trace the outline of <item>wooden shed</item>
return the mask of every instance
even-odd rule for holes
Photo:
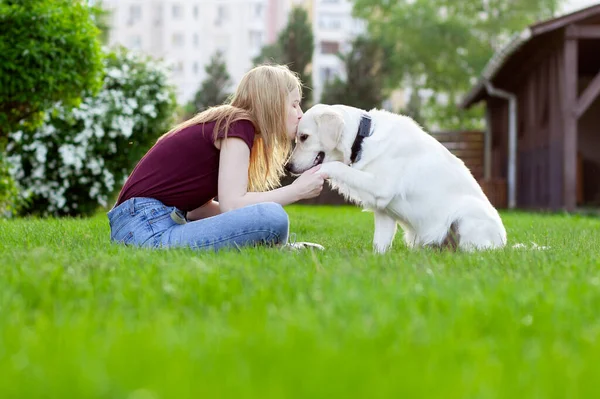
[[[487,122],[486,133],[484,179],[506,181],[509,207],[573,211],[580,206],[600,206],[600,4],[564,16],[532,25],[513,38],[508,45],[494,55],[485,68],[478,82],[464,98],[461,107],[468,108],[481,101],[485,101]]]

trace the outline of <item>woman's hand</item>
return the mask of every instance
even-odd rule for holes
[[[295,180],[291,185],[296,191],[299,199],[307,199],[316,197],[322,192],[324,181],[328,177],[320,173],[317,173],[321,166],[322,165],[318,165],[306,171]]]

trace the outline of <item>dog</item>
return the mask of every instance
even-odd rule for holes
[[[375,253],[385,253],[390,249],[399,225],[404,232],[404,242],[411,249],[428,247],[467,251],[499,249],[506,245],[506,230],[500,217],[465,164],[409,117],[378,109],[367,111],[350,106],[317,104],[306,111],[299,123],[295,146],[286,167],[292,174],[299,174],[317,165],[321,165],[318,172],[326,176],[330,185],[348,200],[374,213],[374,228],[373,245]]]

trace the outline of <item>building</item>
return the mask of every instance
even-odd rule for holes
[[[261,48],[271,40],[274,33],[266,28],[270,26],[282,26],[280,19],[283,12],[270,12],[270,6],[278,0],[103,0],[102,4],[111,11],[111,31],[109,37],[109,46],[121,45],[167,61],[173,66],[172,79],[177,88],[178,99],[181,103],[190,100],[205,77],[204,67],[210,58],[217,50],[223,53],[230,74],[234,82],[238,81],[245,72],[252,67],[252,59],[259,54]]]
[[[487,116],[487,138],[485,148],[485,178],[506,181],[508,188],[508,206],[513,207],[572,211],[581,206],[600,206],[600,4],[553,19],[534,24],[515,36],[507,46],[493,56],[484,70],[478,82],[464,98],[461,107],[468,108],[479,102],[485,102]]]
[[[313,0],[312,9],[312,20],[315,49],[312,61],[313,102],[319,102],[322,94],[323,88],[327,81],[337,76],[345,78],[344,65],[336,53],[348,51],[353,38],[365,30],[364,22],[352,18],[352,2],[348,0]]]
[[[294,6],[304,7],[307,11],[313,28],[315,50],[312,62],[312,93],[314,102],[319,102],[324,84],[337,76],[345,78],[344,64],[335,53],[348,51],[353,38],[366,29],[364,22],[352,17],[352,1],[348,0],[102,0],[103,6],[111,11],[109,46],[120,45],[168,61],[172,66],[172,80],[176,87],[178,100],[182,103],[190,100],[206,76],[204,68],[210,57],[217,50],[222,51],[233,82],[239,81],[244,73],[253,66],[252,60],[260,51],[262,47],[276,41],[278,35],[288,22],[289,13]],[[392,110],[397,110],[404,99],[402,93],[397,93],[387,102]]]

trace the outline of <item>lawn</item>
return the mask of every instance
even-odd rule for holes
[[[433,397],[450,398],[591,398],[600,396],[600,218],[513,212],[503,214],[509,237],[509,247],[502,251],[474,254],[407,251],[398,233],[391,253],[381,256],[371,254],[373,216],[353,207],[287,207],[297,239],[325,244],[327,251],[294,253],[263,249],[213,254],[188,250],[154,251],[119,247],[108,242],[108,223],[103,214],[88,220],[61,219],[0,221],[0,398],[117,398],[140,399],[177,398],[397,398]],[[546,250],[531,250],[531,242],[550,247]],[[525,243],[529,249],[512,249],[515,243]]]

